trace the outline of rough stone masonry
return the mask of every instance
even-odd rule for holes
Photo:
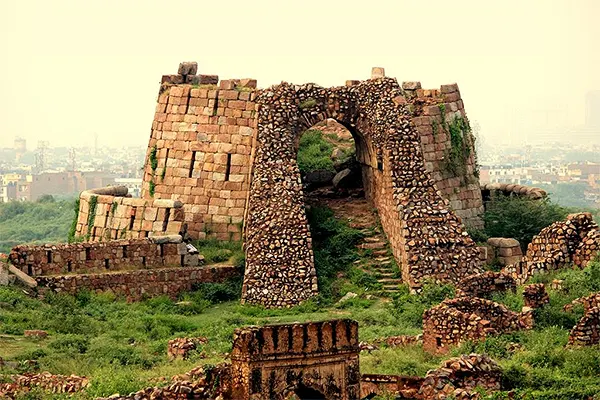
[[[375,68],[371,79],[364,81],[347,81],[345,87],[323,88],[313,84],[295,85],[285,83],[258,91],[256,79],[219,80],[216,75],[199,75],[196,63],[182,63],[177,75],[163,75],[144,168],[143,198],[138,205],[124,198],[122,208],[116,200],[115,217],[111,216],[113,197],[105,204],[100,198],[96,207],[86,199],[81,203],[78,233],[120,235],[125,225],[127,237],[143,237],[149,234],[181,233],[196,239],[212,237],[222,240],[245,240],[247,266],[242,301],[273,307],[291,306],[316,295],[318,291],[309,227],[305,212],[300,173],[296,162],[299,138],[306,129],[331,117],[349,130],[355,141],[357,159],[361,166],[366,197],[378,211],[404,281],[418,291],[425,277],[453,283],[481,270],[477,249],[462,225],[480,226],[483,209],[477,174],[474,144],[457,84],[444,85],[438,90],[423,90],[419,82],[405,82],[401,87],[395,79],[386,77],[382,68]],[[170,211],[159,209],[158,214],[145,216],[158,202],[169,201]]]

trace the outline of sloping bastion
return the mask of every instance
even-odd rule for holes
[[[197,75],[197,63],[181,63],[178,75],[163,75],[146,157],[142,199],[127,199],[127,193],[82,194],[76,233],[92,241],[122,238],[141,238],[159,234],[176,234],[195,239],[213,237],[223,240],[245,240],[246,266],[242,298],[244,302],[274,307],[293,305],[318,294],[317,279],[297,157],[299,139],[304,131],[331,117],[349,130],[355,141],[356,157],[361,166],[365,195],[377,211],[404,280],[413,290],[419,290],[424,278],[431,277],[444,282],[456,282],[462,278],[481,271],[479,252],[462,223],[480,228],[483,209],[473,139],[458,88],[455,84],[442,86],[439,90],[423,90],[419,82],[406,82],[401,85],[395,79],[386,77],[382,68],[374,68],[371,80],[347,81],[345,86],[324,89],[314,84],[296,85],[285,83],[258,90],[254,79],[219,80],[215,75]]]

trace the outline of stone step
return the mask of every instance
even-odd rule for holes
[[[380,250],[376,250],[371,253],[375,256],[384,256],[388,254],[388,251],[384,249]]]
[[[384,285],[383,288],[386,291],[399,291],[400,289],[398,285]]]
[[[381,249],[386,247],[386,244],[381,242],[375,242],[373,243],[363,243],[357,246],[358,248],[365,249]]]
[[[402,279],[398,278],[385,278],[383,279],[378,279],[378,282],[387,285],[392,285],[390,284],[397,285],[401,284],[403,283]]]
[[[382,237],[378,235],[374,236],[365,237],[364,236],[363,241],[372,243],[375,242],[384,242],[385,239]]]

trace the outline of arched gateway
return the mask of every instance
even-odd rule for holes
[[[250,192],[246,230],[247,265],[244,280],[243,301],[277,307],[294,305],[317,294],[317,281],[299,171],[296,160],[296,142],[301,133],[322,120],[333,118],[348,128],[357,139],[358,159],[361,164],[366,195],[377,209],[396,258],[400,263],[404,280],[414,287],[418,287],[423,277],[431,276],[452,281],[479,271],[478,250],[437,188],[425,166],[419,134],[413,124],[404,93],[395,79],[381,77],[346,86],[326,89],[312,84],[297,86],[283,83],[261,92],[257,98],[259,104],[256,155]]]
[[[426,277],[453,282],[480,271],[477,248],[461,225],[481,226],[482,201],[477,175],[473,142],[457,85],[444,85],[438,90],[423,90],[418,82],[403,83],[402,88],[395,79],[385,77],[381,68],[367,81],[347,81],[344,87],[324,88],[311,84],[298,86],[284,83],[259,91],[253,79],[221,80],[215,75],[197,75],[196,63],[181,63],[178,75],[163,75],[147,152],[141,200],[112,194],[81,199],[76,234],[97,241],[113,238],[141,238],[158,234],[181,233],[195,239],[245,240],[246,264],[242,301],[272,307],[283,307],[297,304],[317,294],[318,288],[300,175],[297,163],[297,142],[303,131],[328,118],[334,119],[347,128],[355,138],[366,197],[378,211],[381,222],[405,281],[414,289],[418,289]]]

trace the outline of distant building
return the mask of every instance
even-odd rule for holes
[[[600,90],[596,90],[587,93],[586,98],[586,128],[596,128],[600,129]]]

